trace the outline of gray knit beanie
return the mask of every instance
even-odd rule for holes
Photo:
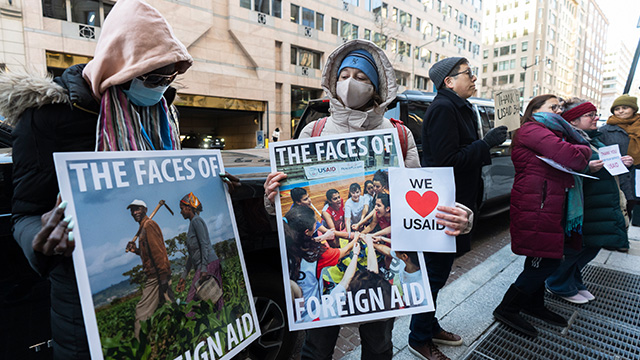
[[[433,82],[437,90],[443,85],[444,80],[459,63],[464,62],[468,62],[467,58],[461,57],[450,57],[443,60],[439,61],[432,66],[429,71],[429,76]]]

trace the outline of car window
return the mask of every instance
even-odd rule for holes
[[[422,133],[422,126],[424,117],[427,109],[432,102],[409,101],[407,105],[407,119],[403,120],[405,124],[411,131],[417,144],[419,149],[421,149]]]
[[[329,101],[311,101],[307,106],[300,119],[296,125],[293,137],[295,139],[299,138],[300,134],[306,125],[314,121],[324,117],[328,117],[330,114],[328,110],[329,108]]]
[[[487,106],[477,106],[478,112],[480,113],[482,128],[482,135],[486,134],[488,131],[494,127],[495,112],[493,107]]]

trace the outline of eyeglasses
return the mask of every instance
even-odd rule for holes
[[[453,74],[447,76],[451,77],[466,73],[468,75],[470,79],[474,77],[475,75],[471,69],[472,68],[468,68],[467,70]]]
[[[168,75],[156,74],[148,74],[137,77],[143,81],[144,86],[150,88],[167,86],[173,82],[177,76],[178,72],[177,71],[172,74]]]
[[[590,112],[592,113],[583,114],[582,117],[587,117],[591,119],[597,118],[598,114],[594,112]]]
[[[562,105],[558,104],[554,104],[552,105],[551,106],[551,110],[555,112],[556,111],[564,112],[562,111],[564,111],[564,107]]]

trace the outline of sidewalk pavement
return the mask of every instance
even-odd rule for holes
[[[438,346],[450,359],[461,359],[473,348],[479,339],[495,322],[492,313],[501,300],[505,292],[523,268],[524,257],[515,255],[511,252],[510,245],[508,244],[485,261],[443,288],[438,296],[437,315],[441,325],[445,329],[461,335],[464,341],[463,346]],[[640,275],[640,227],[631,226],[629,230],[630,248],[628,254],[615,251],[601,250],[599,255],[589,264],[633,274]],[[394,354],[393,358],[399,360],[416,358],[408,349],[408,340],[410,316],[396,318],[393,334]],[[341,359],[354,360],[359,360],[361,355],[359,346],[347,354]]]

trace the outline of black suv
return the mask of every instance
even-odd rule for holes
[[[484,189],[482,197],[478,199],[479,217],[488,217],[509,209],[510,194],[515,174],[514,166],[511,160],[510,139],[507,139],[504,143],[491,149],[492,164],[483,167],[483,177]],[[388,108],[385,117],[401,120],[411,131],[414,137],[420,156],[422,152],[422,122],[427,109],[435,97],[436,93],[429,93],[413,90],[407,90],[397,96]],[[478,135],[481,139],[488,131],[494,127],[494,104],[493,100],[472,97],[468,99],[472,104],[477,117],[478,129]],[[325,98],[310,101],[303,113],[294,133],[294,138],[298,138],[304,126],[313,121],[324,117],[329,116],[329,100]]]

